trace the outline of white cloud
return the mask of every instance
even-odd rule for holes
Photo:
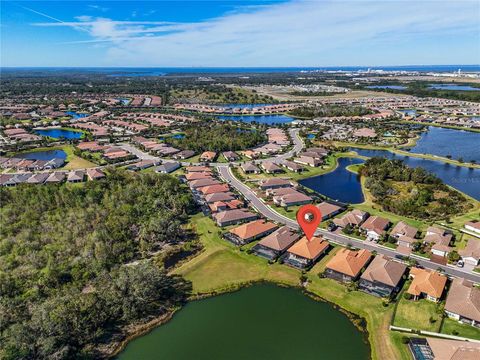
[[[157,21],[117,21],[105,18],[77,17],[77,22],[61,22],[34,24],[38,26],[67,26],[87,32],[91,36],[85,42],[96,42],[109,43],[106,60],[109,65],[156,66],[287,66],[367,64],[384,64],[389,55],[385,51],[395,54],[400,49],[411,49],[412,58],[419,49],[414,47],[420,42],[440,51],[449,49],[440,42],[441,36],[460,36],[478,34],[480,21],[479,17],[480,3],[476,1],[350,1],[293,1],[288,3],[244,9],[202,22],[188,23],[176,23]],[[472,45],[470,63],[477,61],[480,51],[478,41]],[[430,63],[443,63],[442,59],[431,58]],[[431,57],[438,57],[440,53],[432,53]]]

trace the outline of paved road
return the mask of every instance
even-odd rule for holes
[[[153,160],[157,161],[161,159],[158,157],[153,156],[145,152],[144,152],[137,148],[131,145],[126,143],[121,143],[123,144],[119,144],[119,145],[122,149],[131,153],[138,157],[139,159],[144,160]]]
[[[299,228],[297,222],[280,214],[266,204],[247,186],[235,177],[228,166],[224,164],[223,166],[218,166],[217,168],[221,177],[242,194],[247,199],[251,206],[264,216],[269,219],[288,226],[295,229]],[[322,229],[318,229],[315,234],[321,235],[328,240],[345,246],[350,245],[353,247],[375,251],[380,254],[383,254],[393,258],[397,255],[403,255],[393,249],[385,247],[369,241],[364,241],[344,235],[335,234]],[[480,274],[472,272],[452,266],[447,266],[438,264],[415,255],[411,255],[417,262],[420,265],[426,268],[436,270],[441,268],[448,276],[465,278],[475,282],[480,282]]]

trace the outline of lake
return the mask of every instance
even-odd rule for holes
[[[239,291],[189,303],[174,316],[172,320],[147,334],[130,342],[124,351],[117,358],[121,360],[153,359],[198,360],[226,359],[233,360],[258,359],[329,359],[356,360],[369,359],[370,355],[369,345],[364,342],[364,336],[343,313],[335,309],[329,304],[312,300],[297,289],[285,288],[265,284],[252,286]]]
[[[480,133],[430,126],[427,131],[422,133],[421,137],[417,142],[415,146],[411,148],[411,152],[422,154],[431,154],[444,157],[449,155],[454,159],[463,158],[464,161],[469,161],[474,160],[478,163],[480,163]]]
[[[86,117],[90,115],[86,113],[80,113],[73,111],[66,111],[65,113],[73,117],[73,119],[85,118]]]
[[[234,121],[249,122],[247,123],[256,122],[262,124],[277,124],[288,123],[294,121],[293,117],[281,114],[277,114],[273,115],[237,115],[227,116],[223,115],[217,116],[217,118],[224,121],[229,120]]]
[[[359,176],[358,175],[347,170],[346,167],[350,165],[363,163],[363,160],[355,158],[339,158],[337,168],[333,171],[329,173],[304,179],[299,181],[301,185],[313,190],[330,198],[341,202],[352,203],[362,203],[364,199]]]
[[[406,88],[406,86],[398,85],[374,85],[370,86],[367,86],[367,88],[372,89],[386,89],[401,90],[405,90]]]
[[[67,158],[67,154],[62,150],[48,150],[46,151],[30,152],[26,153],[22,153],[14,155],[14,157],[27,159],[42,160],[47,160],[45,161],[51,160],[55,158],[60,158],[65,159]]]
[[[480,201],[480,169],[473,169],[454,165],[440,161],[424,159],[396,154],[385,150],[372,150],[356,148],[350,148],[351,151],[355,151],[360,155],[371,157],[385,157],[391,159],[396,159],[403,160],[405,164],[411,167],[421,167],[437,175],[442,181],[451,186]]]
[[[50,137],[56,139],[62,139],[60,138],[69,139],[80,139],[84,133],[80,131],[75,131],[57,128],[51,128],[49,129],[38,129],[34,130],[34,132],[42,136]]]
[[[445,90],[464,91],[480,91],[480,88],[478,88],[466,85],[452,84],[430,84],[428,89]]]

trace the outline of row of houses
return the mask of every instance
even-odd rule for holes
[[[143,150],[155,155],[164,156],[172,156],[181,152],[180,150],[170,146],[164,143],[160,143],[155,140],[144,138],[146,137],[137,136],[132,138],[132,142],[140,146]],[[187,158],[185,157],[179,157],[182,158]],[[188,154],[183,153],[186,155]]]
[[[95,153],[97,152],[102,154],[102,157],[106,160],[110,162],[115,162],[124,161],[128,160],[135,159],[136,156],[124,149],[120,147],[107,144],[101,144],[96,141],[86,141],[80,143],[76,145],[76,148],[83,152],[84,151]]]
[[[61,158],[53,158],[49,160],[31,159],[13,157],[9,158],[5,157],[0,157],[0,168],[5,169],[12,169],[22,171],[30,171],[49,170],[59,168],[65,165],[65,159]]]
[[[67,182],[72,183],[82,182],[88,180],[98,180],[104,178],[105,176],[104,172],[96,167],[84,170],[76,170],[68,172],[60,171],[52,172],[12,174],[0,174],[0,186],[12,187],[21,184],[46,184]]]

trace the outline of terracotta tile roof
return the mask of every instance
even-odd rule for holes
[[[463,317],[480,322],[480,289],[473,286],[473,283],[464,279],[457,279],[453,280],[446,301],[445,310],[462,316]]]
[[[435,298],[440,298],[444,290],[447,281],[446,277],[436,272],[426,269],[412,268],[410,271],[410,275],[414,278],[407,292],[412,295],[418,296],[423,293]]]
[[[343,248],[327,263],[326,267],[330,269],[350,276],[355,277],[359,274],[361,270],[368,262],[372,255],[369,251],[364,249],[355,251]]]
[[[293,245],[287,250],[288,252],[307,259],[314,259],[322,253],[329,247],[329,243],[321,237],[312,237],[310,241],[305,237],[303,237]]]
[[[212,178],[212,174],[211,173],[203,172],[193,172],[191,173],[187,173],[185,176],[186,179],[190,181],[192,180],[207,179]]]
[[[274,230],[278,228],[276,224],[262,220],[257,220],[241,225],[229,231],[229,232],[237,236],[242,239],[249,239]]]
[[[366,269],[360,278],[373,282],[377,282],[388,285],[393,287],[397,286],[406,270],[407,266],[391,259],[385,256],[376,256]]]
[[[283,226],[260,241],[259,244],[277,251],[282,251],[291,246],[295,241],[299,239],[300,236],[295,232],[286,226]]]
[[[214,185],[202,187],[198,189],[202,194],[206,195],[214,193],[228,192],[230,190],[229,189],[228,185],[224,184],[220,184],[218,185]]]
[[[210,172],[212,171],[211,168],[210,168],[206,166],[189,166],[184,169],[188,172]]]
[[[205,196],[205,201],[208,203],[219,201],[229,201],[234,199],[233,193],[229,192],[225,192],[223,193],[215,193],[209,194]]]

